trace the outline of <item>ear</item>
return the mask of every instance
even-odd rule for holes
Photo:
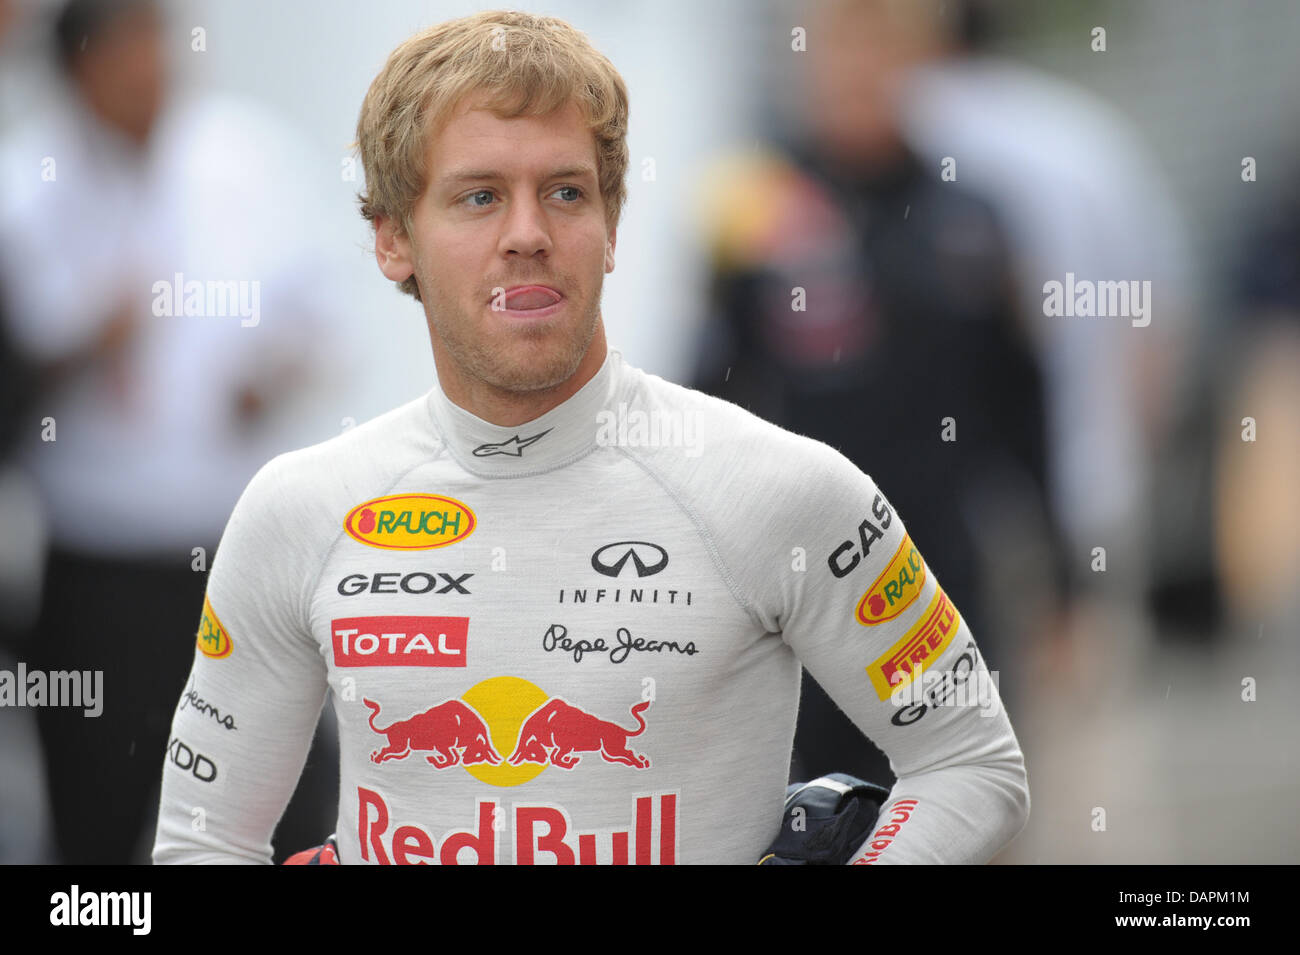
[[[386,278],[399,283],[404,281],[414,273],[413,258],[410,237],[400,234],[396,218],[380,215],[376,215],[375,253],[379,268]]]
[[[615,254],[616,236],[617,228],[609,230],[609,234],[605,254],[605,274],[611,273],[615,267]]]

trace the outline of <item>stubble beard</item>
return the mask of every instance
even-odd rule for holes
[[[455,303],[438,299],[430,301],[426,314],[433,332],[444,345],[451,359],[464,375],[497,391],[510,394],[529,394],[554,389],[570,379],[577,371],[594,338],[600,312],[603,284],[603,272],[593,293],[587,301],[573,304],[584,310],[583,320],[572,335],[565,336],[553,327],[524,327],[512,330],[505,343],[489,342],[474,334],[474,317],[465,315]],[[429,299],[424,290],[431,285],[421,283],[422,298]],[[457,314],[452,321],[445,320],[449,313]]]

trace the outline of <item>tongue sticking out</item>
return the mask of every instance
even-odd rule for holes
[[[506,304],[508,308],[518,310],[539,309],[552,305],[560,300],[560,296],[553,292],[537,288],[529,288],[507,295]]]

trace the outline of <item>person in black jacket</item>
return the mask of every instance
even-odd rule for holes
[[[916,46],[918,26],[905,11],[871,3],[836,6],[813,36],[818,44],[807,107],[810,127],[772,150],[721,162],[707,185],[713,262],[709,307],[692,386],[743,406],[786,428],[835,446],[886,488],[933,572],[966,616],[993,671],[1012,649],[1005,634],[994,631],[981,582],[986,550],[999,538],[997,501],[1029,499],[1047,528],[1045,427],[1040,370],[1018,310],[1001,229],[987,204],[921,163],[903,143],[891,108],[893,89]],[[893,779],[887,764],[806,674],[791,779],[842,771],[882,784]],[[1015,688],[1002,685],[1003,697],[1014,707]],[[809,570],[828,555],[808,553]]]

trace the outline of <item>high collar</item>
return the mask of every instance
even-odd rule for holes
[[[611,350],[594,376],[570,398],[539,417],[517,426],[506,427],[493,424],[452,403],[438,383],[428,394],[428,408],[437,428],[446,441],[449,453],[467,471],[480,477],[518,477],[550,470],[582,457],[597,445],[598,413],[609,405],[617,388],[623,362],[620,353]]]

